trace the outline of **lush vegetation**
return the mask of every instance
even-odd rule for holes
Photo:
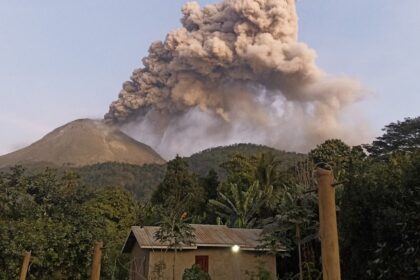
[[[163,179],[165,175],[166,169],[166,165],[150,164],[141,166],[123,163],[101,163],[103,164],[98,164],[79,168],[71,170],[80,175],[80,178],[83,183],[95,189],[102,189],[102,188],[119,186],[125,189],[131,193],[139,200],[146,200],[150,198],[156,187]]]
[[[107,164],[88,167],[79,171],[83,180],[78,175],[48,170],[28,176],[20,167],[0,175],[0,280],[17,275],[22,259],[22,250],[32,250],[34,257],[30,272],[32,279],[84,279],[88,277],[93,241],[101,239],[105,244],[102,271],[104,279],[125,279],[129,261],[119,253],[131,224],[154,225],[162,226],[155,238],[168,242],[176,250],[180,245],[193,242],[191,223],[225,224],[231,227],[264,228],[263,244],[274,252],[280,248],[287,249],[278,255],[278,278],[283,279],[321,279],[321,269],[317,195],[314,191],[313,169],[317,166],[333,169],[335,175],[342,268],[342,279],[416,279],[420,277],[420,162],[419,136],[420,118],[390,124],[384,130],[384,134],[370,145],[351,147],[339,140],[329,140],[316,147],[306,156],[281,152],[254,145],[239,145],[205,151],[189,158],[176,157],[165,166],[146,166],[141,172],[138,167],[119,164]],[[271,279],[261,263],[249,272],[250,279]],[[199,279],[200,271],[195,267],[185,270],[184,279]],[[130,192],[137,192],[138,201]]]
[[[263,228],[265,245],[274,250],[280,247],[288,249],[280,256],[278,272],[281,279],[320,279],[321,273],[317,194],[313,191],[315,184],[312,172],[317,165],[326,168],[332,168],[335,176],[343,279],[414,279],[420,277],[420,237],[419,215],[420,167],[419,132],[420,118],[391,124],[384,129],[385,133],[370,145],[351,147],[339,140],[328,140],[311,151],[308,158],[303,157],[293,165],[285,169],[281,158],[269,153],[247,155],[243,153],[230,155],[219,167],[218,172],[213,170],[205,177],[201,177],[189,171],[185,162],[178,158],[168,163],[168,168],[175,168],[166,174],[164,182],[158,189],[154,196],[162,197],[160,201],[152,199],[151,207],[174,209],[179,197],[183,198],[183,216],[187,213],[194,222],[226,224],[231,227],[252,227]],[[393,143],[392,148],[382,149],[384,142]],[[217,194],[208,191],[216,186]],[[405,138],[411,139],[398,145]],[[149,218],[148,223],[158,222]],[[404,127],[403,132],[398,126]],[[211,182],[211,187],[205,184]],[[185,191],[189,188],[195,191]]]
[[[216,171],[223,179],[226,175],[225,170],[221,165],[222,164],[230,159],[233,155],[238,154],[247,157],[253,157],[263,154],[273,154],[276,158],[281,159],[281,164],[279,167],[284,170],[294,165],[298,161],[303,159],[307,156],[298,153],[281,151],[276,149],[261,145],[251,144],[235,144],[235,145],[211,148],[195,154],[190,157],[185,158],[192,171],[200,176],[204,176],[211,170]]]
[[[120,188],[110,188],[94,191],[81,184],[76,174],[70,173],[61,176],[50,170],[33,175],[25,175],[23,168],[15,167],[8,173],[0,173],[0,279],[17,279],[22,260],[22,254],[24,250],[31,250],[33,256],[30,269],[29,279],[88,279],[90,272],[90,264],[94,240],[101,240],[105,242],[106,250],[104,250],[102,275],[107,279],[125,279],[127,256],[120,256],[121,246],[131,225],[136,222],[137,210],[137,204],[131,194]]]
[[[41,172],[47,167],[53,168],[63,173],[70,172],[77,173],[80,177],[80,181],[84,184],[95,189],[99,189],[118,186],[123,188],[133,194],[137,199],[146,201],[150,199],[155,189],[163,180],[166,170],[166,164],[150,164],[142,166],[124,163],[108,162],[75,168],[52,166],[51,163],[45,164],[42,163],[25,165],[26,173],[35,174]],[[212,148],[184,158],[190,170],[194,173],[204,178],[211,169],[222,178],[226,176],[225,171],[220,165],[228,160],[233,154],[240,154],[249,157],[271,152],[277,158],[281,158],[281,169],[286,169],[305,157],[305,155],[289,152],[280,151],[266,146],[251,144],[239,144],[229,146]],[[7,172],[8,168],[4,168],[3,172]]]
[[[408,119],[402,122],[392,123],[384,128],[385,133],[371,144],[364,146],[369,153],[365,155],[360,147],[354,148],[338,161],[341,167],[341,178],[345,182],[341,193],[339,218],[343,279],[418,279],[420,275],[420,222],[420,117]]]
[[[182,280],[209,280],[211,279],[209,275],[205,272],[200,269],[200,267],[194,264],[191,268],[186,268],[183,274]]]

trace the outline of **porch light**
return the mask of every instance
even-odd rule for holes
[[[233,253],[238,253],[240,250],[240,246],[238,245],[233,245],[232,248],[231,247]]]

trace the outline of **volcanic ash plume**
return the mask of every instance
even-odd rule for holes
[[[296,10],[294,0],[226,0],[222,3],[209,5],[202,8],[196,2],[187,3],[183,8],[182,27],[168,34],[164,42],[156,42],[151,45],[148,56],[143,59],[144,67],[134,71],[130,81],[125,82],[117,100],[113,102],[105,118],[110,121],[122,126],[125,131],[153,147],[164,156],[170,157],[177,153],[184,155],[212,146],[243,142],[250,142],[264,144],[287,150],[305,151],[324,140],[333,137],[352,142],[351,134],[359,137],[361,132],[342,124],[343,113],[347,107],[362,97],[362,90],[360,84],[350,79],[331,77],[315,65],[316,52],[297,40],[298,31]]]

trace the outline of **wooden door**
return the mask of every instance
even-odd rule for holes
[[[208,273],[209,263],[209,257],[207,256],[195,256],[195,264],[199,266],[202,270]]]

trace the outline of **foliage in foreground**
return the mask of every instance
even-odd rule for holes
[[[87,279],[90,273],[91,258],[94,240],[103,240],[106,247],[104,251],[102,261],[103,265],[102,274],[107,279],[123,279],[125,274],[125,268],[126,257],[119,254],[127,232],[136,219],[136,203],[130,194],[120,188],[115,188],[93,191],[80,184],[75,174],[67,174],[60,176],[50,170],[31,176],[26,176],[22,168],[16,167],[9,173],[0,173],[0,279],[8,279],[17,278],[22,260],[22,254],[24,250],[31,250],[33,257],[28,279]]]
[[[370,158],[363,161],[354,163],[349,176],[349,180],[344,189],[342,201],[342,211],[340,219],[342,245],[343,269],[346,279],[416,279],[420,274],[420,154],[420,149],[411,153],[396,153],[385,159]]]
[[[185,269],[184,274],[183,272],[182,280],[209,280],[211,279],[208,273],[204,272],[199,266],[194,264],[191,268],[189,268]]]

